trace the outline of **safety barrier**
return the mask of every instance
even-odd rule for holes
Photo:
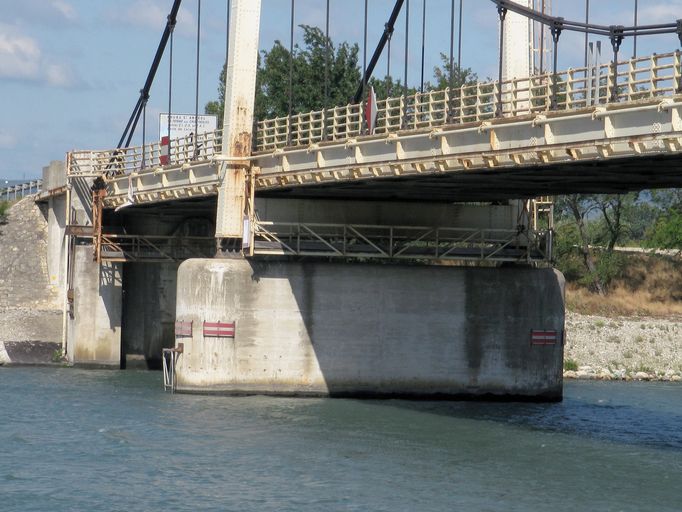
[[[511,117],[550,111],[556,86],[556,110],[573,110],[611,102],[611,91],[616,88],[618,102],[630,102],[651,98],[674,95],[682,90],[681,51],[671,53],[634,58],[624,61],[571,69],[554,74],[550,73],[502,81],[502,116]],[[445,125],[480,122],[494,118],[498,108],[499,82],[467,84],[455,89],[438,90],[377,101],[378,113],[375,134],[383,134],[404,130],[414,130]],[[298,146],[347,139],[367,134],[363,121],[363,105],[357,104],[298,114],[293,116],[264,120],[257,123],[257,151],[267,151],[288,146]]]
[[[11,186],[0,188],[0,200],[4,200],[8,201],[20,199],[29,195],[37,194],[41,192],[43,183],[41,179],[38,179]]]

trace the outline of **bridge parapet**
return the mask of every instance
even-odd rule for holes
[[[676,52],[635,58],[614,64],[608,63],[590,67],[573,68],[554,74],[548,73],[502,81],[502,112],[504,117],[514,117],[551,111],[554,86],[558,92],[555,111],[575,110],[610,103],[611,90],[616,84],[618,104],[673,95],[682,89],[681,51]],[[466,84],[459,88],[431,91],[377,101],[377,118],[375,134],[384,134],[407,130],[429,129],[451,124],[481,123],[495,118],[499,91],[499,81],[485,83]],[[344,140],[368,134],[363,118],[363,104],[342,106],[284,117],[260,121],[257,125],[257,151],[269,151],[290,146],[302,146],[329,141]]]

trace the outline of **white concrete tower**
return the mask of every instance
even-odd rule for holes
[[[504,32],[502,54],[502,80],[524,79],[531,75],[533,48],[532,24],[530,19],[508,10],[504,22]],[[517,82],[520,87],[513,88],[509,83],[503,87],[504,115],[515,115],[529,110],[528,91],[516,92],[516,89],[527,89],[527,81],[521,83]],[[529,8],[533,8],[533,0],[511,0],[515,3]]]
[[[246,194],[246,171],[249,166],[246,159],[251,153],[258,50],[261,7],[261,0],[232,0],[228,60],[227,64],[225,104],[223,126],[222,158],[224,162],[221,170],[222,182],[219,189],[216,234],[217,238],[239,239],[243,237]]]
[[[510,11],[506,15],[504,29],[503,52],[503,80],[507,80],[515,78],[525,78],[531,75],[531,57],[533,50],[532,23],[528,18]],[[533,8],[533,0],[511,0],[515,3],[529,8]]]

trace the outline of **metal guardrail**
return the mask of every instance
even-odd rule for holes
[[[4,200],[8,201],[20,199],[30,195],[41,193],[43,181],[39,179],[3,188],[0,188],[0,200]]]
[[[619,103],[672,96],[682,91],[682,52],[676,52],[581,68],[514,79],[502,82],[502,113],[505,118],[543,113],[551,110],[554,83],[558,92],[556,111],[570,111],[611,103],[610,94],[615,84]],[[500,84],[496,81],[391,98],[378,101],[377,135],[469,123],[478,123],[495,118]],[[221,152],[222,132],[218,131],[198,135],[196,142],[192,136],[170,141],[169,164],[161,166],[162,146],[158,143],[124,149],[97,151],[76,151],[69,154],[67,165],[68,176],[91,176],[128,174],[145,169],[176,167],[210,161]],[[307,146],[329,141],[342,141],[367,134],[363,119],[363,104],[334,107],[330,109],[259,121],[256,125],[256,152],[271,152],[288,146]]]
[[[551,231],[451,228],[435,227],[294,223],[257,221],[254,226],[254,237],[253,254],[265,256],[315,256],[320,257],[407,260],[454,260],[528,262],[551,262],[553,237]]]
[[[135,172],[144,169],[171,166],[177,167],[187,163],[192,163],[212,160],[214,156],[221,152],[222,136],[222,130],[199,134],[196,138],[192,136],[171,140],[166,154],[162,145],[157,142],[143,146],[138,146],[127,148],[96,151],[75,151],[68,154],[67,161],[67,176],[72,177],[79,176],[94,177],[104,175],[110,177]],[[168,154],[168,163],[162,165],[161,158]]]
[[[676,94],[682,90],[682,76],[681,51],[671,53],[635,58],[625,61],[571,69],[554,74],[550,73],[502,81],[502,111],[504,118],[544,112],[551,110],[554,83],[558,92],[556,111],[572,110],[610,103],[610,93],[616,85],[618,102],[627,102]],[[467,85],[454,89],[439,90],[377,101],[378,113],[375,134],[383,134],[405,130],[415,130],[445,125],[481,122],[495,118],[499,91],[499,81]],[[291,118],[283,117],[257,122],[257,151],[268,151],[289,146],[298,146],[347,139],[367,134],[363,121],[363,104],[357,104],[298,114]]]
[[[102,261],[121,262],[160,262],[181,261],[191,258],[200,258],[213,257],[215,250],[215,237],[186,237],[129,235],[115,234],[102,234],[99,240],[100,248],[100,257]]]

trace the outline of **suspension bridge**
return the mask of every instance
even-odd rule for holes
[[[223,128],[172,140],[129,146],[139,121],[145,119],[149,91],[174,28],[181,0],[175,0],[149,75],[118,146],[107,151],[70,151],[66,159],[65,221],[65,339],[70,338],[66,352],[73,361],[121,364],[122,346],[143,345],[153,360],[164,346],[169,387],[193,391],[214,391],[346,394],[499,394],[553,398],[560,396],[563,325],[563,282],[552,270],[552,194],[614,192],[682,186],[682,55],[679,51],[621,60],[618,53],[624,38],[666,34],[682,41],[682,21],[649,26],[603,26],[566,20],[532,8],[534,1],[491,0],[490,11],[500,25],[499,78],[494,81],[453,86],[455,2],[451,5],[450,88],[427,91],[421,91],[375,100],[367,83],[408,1],[397,0],[372,60],[367,61],[367,8],[365,12],[365,57],[355,102],[304,113],[292,112],[293,67],[289,71],[289,115],[272,119],[254,119],[260,1],[231,0]],[[594,46],[584,67],[561,70],[556,65],[562,32],[573,31],[607,37],[614,53],[612,62],[602,62]],[[528,22],[552,35],[553,70],[533,73],[533,57],[510,51],[520,41],[532,49]],[[404,358],[416,340],[425,340],[427,355],[409,365]],[[150,278],[165,299],[145,303]],[[491,309],[490,283],[497,283],[499,305]],[[372,261],[412,263],[408,266],[372,265]],[[121,305],[120,289],[126,287],[128,305]],[[90,320],[104,314],[110,326]],[[148,329],[155,341],[139,340]],[[509,272],[502,264],[524,265]],[[337,348],[350,339],[347,353]],[[292,49],[295,4],[292,0]],[[443,356],[450,362],[433,366]]]

